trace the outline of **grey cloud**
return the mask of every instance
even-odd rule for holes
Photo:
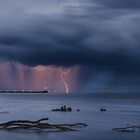
[[[140,7],[140,1],[136,0],[96,0],[97,2],[98,3],[99,3],[107,7],[113,8],[126,9],[139,9]]]
[[[99,69],[114,69],[120,71],[139,71],[140,67],[139,60],[140,62],[140,51],[139,47],[140,43],[139,39],[140,35],[139,25],[140,23],[140,17],[139,15],[140,11],[123,10],[113,10],[114,7],[113,4],[118,3],[118,5],[123,2],[113,0],[115,2],[107,1],[100,3],[101,7],[95,7],[91,11],[91,6],[87,6],[78,7],[73,13],[68,13],[69,9],[77,7],[61,7],[60,4],[65,1],[59,1],[56,6],[57,8],[54,14],[53,10],[49,9],[49,5],[53,5],[48,2],[45,10],[40,10],[43,3],[39,5],[35,4],[37,8],[26,8],[27,2],[20,5],[22,11],[19,13],[15,13],[14,8],[16,4],[17,9],[19,7],[17,3],[13,4],[13,9],[9,9],[14,12],[5,15],[1,15],[0,30],[0,54],[1,58],[20,62],[24,64],[32,66],[41,64],[44,65],[70,66],[73,65],[89,65]],[[99,2],[95,1],[87,1],[91,4],[95,3],[95,5]],[[107,8],[106,5],[111,6],[111,8]],[[79,12],[82,11],[82,14]]]

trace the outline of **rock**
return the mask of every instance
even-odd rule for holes
[[[68,106],[67,111],[71,112],[73,110],[71,109],[73,108],[69,107]]]
[[[66,105],[62,106],[60,108],[52,109],[52,111],[67,112],[71,112],[72,110],[72,108],[70,107],[66,107]],[[76,111],[81,111],[79,109]]]
[[[81,109],[77,109],[77,112],[81,111],[79,110]]]
[[[100,111],[103,112],[108,111],[106,109],[102,108],[101,107]]]

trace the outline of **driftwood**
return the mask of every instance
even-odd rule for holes
[[[121,128],[116,128],[112,129],[113,131],[120,132],[134,132],[138,130],[140,130],[140,125],[136,125],[134,126],[129,126]]]
[[[43,118],[36,121],[24,120],[19,120],[9,121],[5,123],[0,123],[0,129],[12,130],[19,129],[42,129],[40,130],[49,129],[57,129],[63,131],[73,131],[77,130],[75,128],[81,127],[85,127],[88,125],[86,124],[81,123],[71,124],[50,124],[46,122],[44,122],[48,120],[48,118]]]
[[[1,111],[0,114],[9,114],[9,112],[7,111]]]

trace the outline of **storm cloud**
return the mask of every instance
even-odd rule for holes
[[[95,0],[98,2],[104,5],[105,6],[113,8],[115,8],[122,9],[120,8],[125,9],[139,9],[140,7],[140,2],[137,0]]]
[[[140,3],[136,0],[74,0],[70,2],[65,0],[57,0],[48,1],[42,0],[38,2],[37,0],[26,0],[23,2],[15,0],[11,1],[7,0],[4,1],[0,0],[1,5],[0,22],[0,58],[19,62],[29,66],[44,65],[69,66],[78,65],[87,65],[99,69],[107,70],[130,71],[139,72],[140,68],[140,31],[139,27],[140,23]]]

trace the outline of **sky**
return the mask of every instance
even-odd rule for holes
[[[140,85],[140,31],[139,27],[140,23],[140,2],[136,0],[56,0],[0,0],[0,89],[27,89],[40,90],[47,86],[51,92],[57,92],[89,91],[104,90],[133,91],[140,91]]]

